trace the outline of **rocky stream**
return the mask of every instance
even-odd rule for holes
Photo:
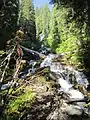
[[[85,74],[81,71],[75,70],[72,66],[68,65],[67,66],[63,60],[64,55],[62,54],[54,54],[50,53],[48,54],[44,54],[37,52],[33,50],[30,50],[24,47],[22,47],[25,53],[25,57],[24,55],[22,60],[26,62],[23,64],[27,64],[23,67],[22,71],[20,71],[19,76],[20,79],[25,82],[27,81],[29,85],[30,89],[32,89],[36,96],[34,101],[29,109],[26,109],[26,112],[22,112],[24,113],[20,115],[19,120],[89,120],[90,118],[90,109],[88,103],[89,105],[89,94],[87,90],[89,85],[89,83]],[[6,85],[2,85],[1,89],[4,90],[10,84],[4,84]]]
[[[88,94],[87,89],[89,85],[88,81],[84,73],[74,69],[72,66],[65,65],[62,60],[63,56],[63,54],[57,55],[59,54],[52,54],[44,55],[39,53],[39,54],[36,53],[31,51],[31,52],[35,58],[34,59],[29,61],[29,66],[31,66],[32,67],[28,68],[27,73],[20,77],[25,78],[23,77],[28,76],[31,74],[36,74],[34,73],[38,70],[36,69],[43,69],[48,68],[48,73],[47,71],[46,78],[49,83],[51,79],[54,83],[52,87],[54,86],[55,90],[51,89],[50,91],[48,87],[45,90],[45,86],[46,85],[42,86],[42,89],[39,94],[41,93],[39,100],[36,106],[37,106],[35,111],[33,107],[31,111],[35,112],[34,113],[34,116],[30,115],[29,118],[31,120],[67,120],[68,118],[72,120],[85,120],[89,119],[89,107],[86,108],[85,106],[88,101]],[[43,59],[40,62],[39,57],[41,55]],[[46,98],[47,98],[46,103],[45,100]],[[38,62],[39,60],[39,64],[38,66]],[[45,91],[44,90],[44,94],[43,92],[44,89]],[[42,97],[47,97],[45,98]],[[43,93],[44,95],[42,95]]]

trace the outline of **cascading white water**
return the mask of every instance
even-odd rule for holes
[[[61,86],[59,90],[59,91],[63,91],[65,93],[69,95],[69,98],[74,99],[83,99],[85,97],[78,89],[76,90],[73,86],[75,85],[72,83],[76,82],[79,86],[80,85],[84,86],[84,89],[85,91],[89,83],[88,82],[86,77],[83,73],[76,70],[72,67],[68,66],[61,65],[61,63],[59,62],[53,62],[53,60],[55,57],[55,55],[51,54],[49,54],[44,60],[41,64],[40,67],[50,67],[50,71],[55,75],[57,76],[56,79],[58,80],[56,80],[60,85]],[[80,104],[77,102],[77,103],[82,110],[82,106],[85,104],[84,102]]]

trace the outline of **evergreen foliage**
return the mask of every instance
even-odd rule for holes
[[[39,38],[40,34],[42,34],[44,42],[44,44],[49,46],[52,50],[52,52],[60,53],[64,53],[66,57],[70,64],[75,65],[80,67],[84,67],[85,66],[90,68],[89,63],[89,54],[90,48],[89,26],[89,8],[88,8],[90,4],[89,5],[89,1],[79,0],[75,1],[75,0],[72,1],[68,0],[62,1],[64,0],[53,0],[50,2],[54,3],[54,7],[53,7],[52,11],[49,10],[45,7],[41,8],[40,9],[36,8],[36,25],[37,35]],[[46,13],[47,9],[49,14],[50,15],[46,14]],[[47,31],[47,34],[45,34],[45,31]],[[47,16],[47,20],[46,18]]]
[[[50,2],[54,4],[55,7],[57,4],[57,14],[59,10],[60,11],[63,11],[58,15],[60,15],[64,14],[65,18],[63,19],[62,15],[61,18],[59,21],[62,20],[60,23],[64,23],[62,21],[67,21],[63,24],[65,29],[63,32],[63,33],[66,32],[65,34],[61,35],[60,34],[60,37],[62,41],[62,36],[66,37],[65,36],[65,35],[67,36],[67,40],[65,40],[61,43],[64,43],[58,46],[60,47],[56,49],[57,52],[62,52],[60,51],[65,52],[63,51],[64,49],[67,53],[68,50],[71,51],[71,55],[69,57],[71,60],[72,61],[77,64],[80,62],[81,62],[83,67],[85,64],[85,67],[90,69],[89,61],[90,59],[90,41],[89,43],[90,39],[90,1],[88,0],[63,0],[65,1],[61,0],[51,0]],[[75,52],[76,51],[77,52],[72,53],[73,51],[73,47]],[[65,15],[64,13],[66,11],[67,11]],[[72,43],[73,41],[73,45]],[[63,10],[64,8],[64,11]],[[69,48],[71,49],[68,49]]]
[[[20,9],[19,22],[20,26],[22,26],[26,34],[25,33],[25,37],[22,44],[25,46],[30,48],[31,47],[36,45],[34,43],[36,39],[36,32],[35,19],[35,15],[33,1],[31,0],[22,0],[21,2]]]
[[[51,13],[51,19],[49,25],[49,30],[50,32],[48,36],[47,41],[48,44],[51,48],[52,52],[56,52],[56,48],[57,48],[59,43],[61,42],[60,39],[59,29],[58,24],[56,10],[55,12],[56,8],[53,8],[52,12]]]
[[[0,49],[6,48],[5,47],[7,41],[10,37],[13,31],[14,32],[16,30],[18,17],[19,4],[19,0],[7,0],[3,1],[5,0],[0,0]]]
[[[44,40],[48,39],[47,38],[49,33],[49,27],[50,15],[50,11],[48,5],[43,6],[45,7],[39,8],[37,6],[36,10],[35,14],[36,13],[35,15],[36,19],[36,35],[37,39],[40,39],[40,36],[44,38],[43,41]],[[46,45],[46,41],[45,41],[45,43]],[[42,40],[41,40],[41,41],[42,41]]]

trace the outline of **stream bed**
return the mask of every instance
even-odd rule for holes
[[[66,119],[73,120],[89,120],[90,118],[90,108],[85,106],[87,105],[85,104],[89,103],[88,97],[88,93],[87,89],[89,85],[89,83],[85,74],[84,73],[74,69],[73,67],[62,63],[56,59],[60,59],[59,60],[63,58],[63,55],[53,54],[44,55],[42,54],[36,55],[39,53],[34,51],[34,54],[33,51],[27,49],[25,49],[29,51],[28,55],[30,54],[30,56],[25,57],[29,59],[25,59],[26,63],[24,64],[26,64],[20,72],[19,74],[19,78],[23,81],[29,77],[35,75],[37,72],[46,68],[48,68],[48,71],[46,75],[47,82],[54,81],[55,87],[55,91],[52,90],[52,87],[49,91],[48,89],[49,89],[45,84],[45,83],[40,86],[41,82],[40,84],[39,81],[35,85],[36,81],[34,80],[33,79],[34,85],[31,80],[30,82],[32,83],[31,88],[33,87],[37,93],[37,100],[33,105],[30,111],[32,111],[27,114],[27,116],[30,116],[25,119],[29,120],[68,120]],[[2,90],[7,89],[7,87],[11,86],[12,83],[9,82],[8,84],[4,84],[1,88]],[[39,55],[43,56],[43,58],[40,58]],[[33,56],[35,57],[30,57]],[[47,110],[48,108],[48,112]]]
[[[86,108],[85,105],[88,100],[87,95],[87,88],[89,84],[88,80],[87,79],[87,78],[83,72],[80,72],[76,70],[71,66],[64,65],[60,62],[54,61],[58,59],[57,58],[61,59],[62,57],[62,55],[50,54],[49,54],[44,58],[45,59],[40,62],[42,63],[39,63],[38,68],[47,68],[45,67],[49,68],[48,78],[54,80],[57,85],[58,83],[58,88],[56,90],[57,94],[60,94],[58,95],[63,96],[63,104],[61,108],[59,108],[63,111],[62,112],[66,113],[71,116],[82,116],[83,114],[89,116],[90,112],[89,114],[89,108]],[[36,65],[37,67],[38,61],[39,60],[35,61],[37,60],[33,61],[35,60],[30,60],[29,63],[30,68],[28,68],[27,72],[24,74],[22,78],[25,78],[23,77],[28,76],[35,73],[37,70]]]

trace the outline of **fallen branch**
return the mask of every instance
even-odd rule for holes
[[[35,55],[35,54],[39,56],[39,57],[44,59],[46,56],[45,55],[33,50],[27,48],[23,46],[21,46],[23,49],[33,55]]]
[[[21,59],[17,59],[16,62],[15,73],[14,71],[13,80],[14,80],[18,79],[18,73],[20,69],[21,63]]]
[[[13,49],[12,49],[10,54],[5,58],[4,63],[7,59],[8,61],[2,74],[1,78],[0,83],[2,83],[4,78],[5,74],[10,62],[11,56],[12,55],[14,51],[16,46],[15,45]]]
[[[75,102],[87,102],[88,100],[88,98],[86,97],[82,99],[71,99],[66,102],[69,104],[71,104]]]
[[[7,59],[8,59],[10,54],[8,53],[11,53],[11,50],[8,50],[10,51],[6,54],[8,54],[6,58],[0,63],[0,69],[4,64]]]

